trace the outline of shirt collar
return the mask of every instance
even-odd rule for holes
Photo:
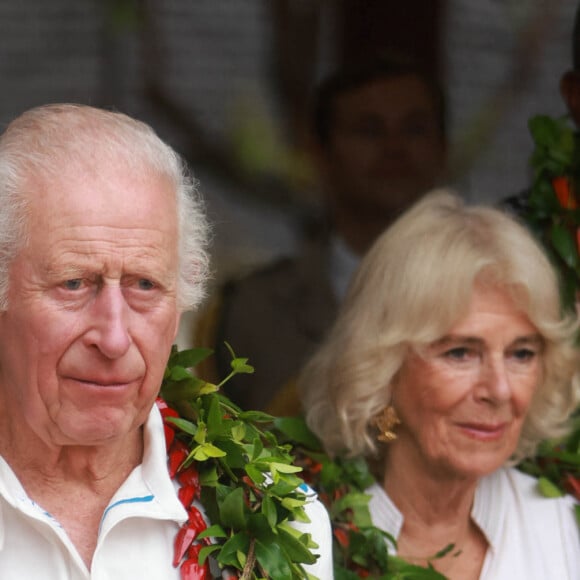
[[[177,497],[176,485],[169,476],[167,465],[167,457],[162,417],[156,405],[154,405],[143,428],[144,451],[142,463],[136,467],[116,492],[103,516],[103,520],[107,519],[109,525],[120,517],[107,512],[112,508],[118,512],[117,506],[126,513],[128,509],[132,511],[143,509],[149,517],[174,520],[181,524],[187,519],[187,512]],[[36,519],[45,519],[50,518],[28,495],[8,463],[0,455],[0,495],[10,505]],[[4,543],[5,528],[2,513],[2,502],[0,502],[0,550]],[[152,495],[151,501],[139,503],[133,501],[141,499]]]
[[[502,469],[495,473],[485,477],[480,480],[476,489],[471,515],[472,519],[479,527],[486,539],[492,552],[497,552],[503,518],[496,517],[498,513],[504,513],[505,495],[502,491],[500,478]],[[404,520],[403,516],[389,497],[382,486],[376,482],[365,491],[371,495],[369,507],[374,525],[388,532],[397,540],[402,530]]]
[[[166,444],[162,418],[157,405],[153,405],[148,418],[143,427],[143,438],[144,446],[142,463],[134,469],[134,474],[140,476],[147,487],[155,497],[156,502],[161,506],[167,517],[179,521],[185,521],[187,514],[176,494],[176,485],[171,479],[168,472]],[[120,492],[128,481],[121,486]]]

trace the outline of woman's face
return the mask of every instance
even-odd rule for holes
[[[508,293],[499,289],[475,285],[469,310],[441,339],[429,345],[421,355],[413,352],[409,354],[394,384],[393,403],[402,422],[397,428],[398,439],[391,444],[390,459],[414,462],[420,470],[428,469],[437,475],[476,478],[491,473],[502,465],[516,449],[523,423],[535,391],[542,377],[543,340],[525,314],[516,309]]]

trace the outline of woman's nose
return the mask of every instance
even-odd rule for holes
[[[482,363],[482,375],[480,383],[480,396],[494,402],[504,402],[510,399],[511,395],[511,389],[508,371],[503,357],[496,359],[492,357]]]

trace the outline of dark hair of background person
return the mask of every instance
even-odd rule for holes
[[[334,102],[341,96],[378,80],[409,76],[418,78],[425,86],[432,97],[442,138],[446,139],[447,111],[444,91],[436,79],[415,61],[403,55],[390,55],[380,55],[369,61],[354,63],[340,69],[322,81],[316,89],[312,107],[312,118],[313,132],[320,145],[325,146],[330,142],[333,126]]]

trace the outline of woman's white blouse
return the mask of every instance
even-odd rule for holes
[[[545,498],[539,494],[535,479],[514,469],[502,469],[480,480],[476,491],[471,516],[486,537],[489,546],[479,580],[548,580],[580,580],[580,531],[574,515],[574,499],[569,496],[557,498]],[[403,525],[403,517],[381,486],[375,484],[366,491],[371,494],[370,511],[374,525],[398,538]],[[444,544],[453,542],[453,538],[443,539]]]

